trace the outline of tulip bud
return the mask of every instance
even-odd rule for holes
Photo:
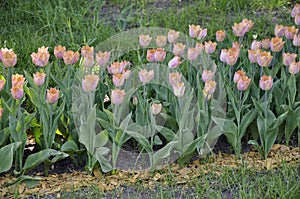
[[[136,105],[138,104],[138,100],[137,96],[133,96],[133,105],[137,106]]]
[[[43,47],[39,48],[37,53],[33,53],[31,54],[32,60],[32,61],[36,66],[43,67],[47,65],[49,60],[50,55],[48,51],[48,47],[42,46]]]
[[[54,54],[57,59],[62,59],[63,57],[63,55],[66,50],[66,48],[61,46],[62,45],[57,45],[59,46],[55,46],[54,50]]]
[[[124,99],[125,94],[126,94],[124,90],[116,89],[115,89],[111,91],[111,102],[114,104],[118,105],[122,103]]]
[[[269,76],[263,75],[260,80],[259,85],[261,89],[267,91],[265,90],[269,90],[271,89],[273,84],[273,80],[271,76]]]
[[[37,73],[33,74],[34,78],[34,84],[38,86],[42,86],[44,84],[46,75],[45,73],[35,72]]]
[[[155,115],[159,114],[161,112],[162,108],[162,104],[161,103],[157,104],[158,103],[153,103],[151,107],[152,114]]]
[[[47,89],[47,102],[51,104],[56,103],[58,101],[59,95],[59,90],[58,90],[54,88],[49,88],[51,89]]]

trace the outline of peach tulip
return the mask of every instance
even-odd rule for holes
[[[207,35],[207,29],[205,28],[206,29],[201,29],[198,36],[197,35],[197,39],[202,40],[200,39],[204,39]]]
[[[48,47],[43,46],[39,48],[37,53],[33,52],[31,55],[32,61],[36,66],[43,67],[47,65],[49,60],[50,55],[48,51]]]
[[[94,47],[91,47],[87,45],[82,47],[81,48],[81,53],[82,57],[86,58],[89,57],[93,57],[94,55]]]
[[[16,85],[18,86],[13,86],[11,89],[11,94],[14,99],[19,100],[23,98],[24,92],[23,87]]]
[[[167,38],[168,38],[168,42],[171,43],[175,43],[179,37],[180,32],[178,32],[174,30],[169,30]]]
[[[122,103],[124,99],[125,95],[126,94],[124,90],[116,89],[115,89],[111,91],[111,102],[114,104],[118,105]]]
[[[150,43],[152,39],[153,38],[148,35],[141,34],[139,37],[139,42],[142,47],[146,47],[149,46]]]
[[[161,47],[165,46],[167,41],[167,37],[163,35],[159,35],[157,36],[155,41],[157,46],[160,47]]]
[[[85,55],[83,58],[83,63],[84,67],[89,68],[93,66],[94,64],[94,56],[92,55]]]
[[[59,90],[58,90],[54,88],[49,88],[51,89],[47,89],[47,102],[51,104],[56,103],[58,101],[59,95]]]
[[[224,30],[220,30],[216,31],[216,41],[221,42],[223,42],[225,38],[226,34]]]
[[[251,82],[251,78],[248,77],[244,75],[245,76],[240,77],[237,82],[237,89],[241,91],[242,91],[246,90],[249,86]]]
[[[216,84],[216,82],[212,80],[207,80],[209,81],[206,81],[204,86],[203,93],[206,100],[209,100],[212,96],[216,89],[217,82]]]
[[[264,52],[260,52],[257,56],[257,62],[260,66],[265,67],[269,66],[271,62],[273,57],[270,52],[262,51]]]
[[[16,65],[17,60],[17,56],[14,52],[13,49],[2,48],[0,51],[0,59],[2,62],[5,68],[6,67],[12,67]]]
[[[205,45],[201,43],[197,42],[196,41],[195,47],[197,50],[199,55],[200,55],[202,51],[205,47]]]
[[[262,45],[261,41],[254,40],[251,45],[251,50],[255,50],[260,49]]]
[[[281,39],[283,38],[277,37],[273,37],[272,39],[271,37],[270,46],[271,51],[275,52],[279,52],[281,51],[283,47],[285,42]]]
[[[173,54],[178,56],[182,56],[184,52],[186,45],[185,45],[181,43],[178,43],[174,44],[173,50]]]
[[[199,51],[195,48],[189,48],[187,52],[187,56],[190,61],[196,60],[199,54],[198,53]]]
[[[23,88],[23,86],[25,79],[23,75],[15,74],[17,75],[12,75],[12,87],[19,87]]]
[[[292,63],[294,63],[296,60],[297,54],[293,53],[283,53],[283,61],[282,59],[283,65],[288,66]]]
[[[173,84],[173,89],[174,95],[178,97],[182,97],[184,94],[185,90],[185,86],[184,82],[180,82],[178,83],[174,85]]]
[[[257,58],[258,54],[262,51],[259,49],[255,50],[248,50],[248,58],[251,64],[252,63],[257,63]]]
[[[288,39],[293,39],[294,35],[298,33],[298,29],[294,26],[288,26],[290,27],[286,27],[285,32],[285,37]]]
[[[202,73],[202,81],[204,82],[208,82],[206,81],[212,80],[215,74],[215,72],[211,70],[205,69],[204,69]]]
[[[100,52],[96,53],[96,61],[99,66],[104,67],[106,65],[110,58],[110,52],[104,51],[106,52]]]
[[[293,40],[293,45],[297,47],[300,46],[300,34],[295,34]]]
[[[291,74],[295,74],[299,73],[300,67],[300,62],[294,62],[290,64],[289,67],[289,71]]]
[[[42,72],[35,72],[37,73],[33,74],[34,80],[34,84],[38,86],[42,86],[44,84],[45,80],[46,74]]]
[[[276,24],[275,27],[275,32],[274,33],[276,37],[282,37],[285,33],[286,27],[283,25]]]
[[[129,63],[130,62],[123,61],[121,62],[115,62],[113,63],[109,66],[107,68],[109,74],[114,74],[123,73],[123,71],[125,68]]]
[[[189,25],[189,36],[193,38],[197,38],[201,30],[201,29],[200,25],[196,25],[192,24],[193,25]]]
[[[205,50],[207,54],[213,54],[211,53],[215,52],[217,44],[216,42],[208,41],[209,42],[205,42]]]
[[[151,107],[151,111],[153,115],[156,115],[160,113],[162,109],[162,104],[160,103],[153,103]]]
[[[157,48],[159,49],[156,49],[154,54],[154,58],[156,62],[161,62],[165,60],[166,55],[166,51],[162,48]]]
[[[146,69],[142,69],[139,73],[139,78],[141,82],[145,84],[146,83],[148,83],[153,79],[154,75],[154,70],[147,71]]]
[[[236,83],[242,78],[242,77],[246,75],[244,71],[240,70],[239,70],[235,72],[233,80],[235,84]]]
[[[170,85],[173,86],[181,82],[181,74],[178,72],[171,72],[173,73],[169,73],[169,79],[168,77]]]
[[[291,16],[294,17],[300,13],[300,4],[296,4],[293,8],[291,12]]]
[[[267,91],[265,90],[269,90],[271,89],[273,84],[273,80],[271,76],[269,76],[263,75],[260,80],[259,85],[261,89]]]
[[[169,62],[168,64],[169,68],[173,68],[172,69],[176,68],[181,64],[180,60],[180,56],[174,56]]]
[[[268,38],[266,38],[262,40],[261,43],[262,45],[260,46],[264,49],[269,49],[270,47],[270,39]]]
[[[99,81],[99,77],[96,75],[86,75],[82,81],[82,87],[83,91],[88,92],[90,92],[96,89]]]
[[[56,46],[55,46],[54,50],[54,54],[57,59],[62,59],[63,57],[63,55],[66,50],[66,48],[60,45]]]
[[[80,54],[79,53],[78,51],[75,52],[71,50],[69,50],[65,52],[63,56],[64,63],[67,65],[72,65],[76,64],[79,59]]]
[[[113,80],[112,78],[114,86],[119,87],[119,86],[123,86],[124,84],[125,79],[123,74],[114,74],[113,76]]]
[[[234,25],[232,27],[233,32],[235,36],[240,37],[244,36],[245,32],[246,34],[247,28],[244,24],[240,23],[234,23]]]

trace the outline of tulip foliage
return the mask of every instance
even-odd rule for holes
[[[204,157],[211,152],[219,137],[224,134],[236,155],[239,156],[243,150],[242,144],[247,134],[248,142],[261,152],[261,158],[267,158],[274,143],[284,140],[288,146],[293,135],[299,131],[300,117],[300,93],[297,89],[300,84],[300,62],[297,62],[299,39],[298,29],[294,26],[285,26],[276,24],[273,38],[254,39],[250,46],[246,46],[245,37],[256,25],[250,20],[244,18],[241,22],[233,24],[232,31],[218,30],[215,34],[215,41],[207,40],[207,29],[198,25],[189,25],[188,36],[173,30],[168,30],[161,28],[140,28],[121,33],[112,37],[94,48],[86,45],[75,51],[59,45],[54,48],[54,55],[52,59],[47,47],[40,47],[38,51],[31,54],[32,62],[36,67],[36,73],[15,74],[13,69],[17,62],[17,56],[12,49],[2,48],[0,52],[0,59],[4,68],[0,78],[0,92],[1,96],[0,111],[0,156],[3,160],[0,164],[0,172],[6,172],[14,165],[15,173],[24,175],[27,170],[44,163],[46,175],[51,164],[70,156],[76,164],[85,163],[86,170],[92,175],[94,167],[99,166],[105,172],[124,167],[124,158],[131,169],[135,168],[155,170],[160,164],[176,161],[182,166],[194,156]],[[33,135],[38,151],[25,158],[25,163],[23,156],[29,134]],[[296,4],[290,15],[295,18],[295,23],[299,26],[300,5]],[[132,60],[125,60],[132,52],[136,53]]]

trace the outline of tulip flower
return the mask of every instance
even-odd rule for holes
[[[272,39],[271,37],[270,46],[271,51],[275,52],[279,52],[281,51],[283,47],[285,42],[281,39],[283,38],[276,37],[273,37]]]
[[[58,101],[59,95],[59,90],[58,90],[54,88],[49,88],[51,89],[47,89],[47,102],[51,104],[56,103]]]
[[[300,13],[298,13],[295,17],[295,19],[294,20],[296,25],[300,25]]]
[[[146,47],[149,46],[150,43],[152,39],[153,38],[148,35],[141,34],[139,37],[139,42],[142,47]]]
[[[129,78],[131,73],[132,72],[128,69],[124,68],[122,72],[122,74],[125,80]]]
[[[110,52],[104,51],[106,52],[100,52],[96,53],[96,61],[98,65],[102,67],[106,65],[109,60],[110,56]]]
[[[243,19],[241,23],[246,27],[246,32],[251,31],[249,30],[253,27],[254,23],[250,20],[246,19]]]
[[[286,27],[285,32],[285,37],[288,39],[293,39],[294,35],[298,33],[298,29],[294,26],[289,26],[291,27]]]
[[[240,50],[236,48],[230,48],[227,52],[225,59],[226,59],[226,63],[231,66],[232,66],[236,63],[239,56]]]
[[[78,51],[74,52],[74,51],[69,50],[65,52],[63,56],[64,63],[67,65],[71,65],[76,64],[79,59],[79,55],[80,56]]]
[[[217,44],[216,42],[208,41],[209,42],[205,42],[205,50],[207,54],[213,54],[211,53],[215,52]]]
[[[213,79],[215,72],[211,70],[204,69],[202,73],[202,81],[205,82],[206,82]]]
[[[86,75],[82,81],[82,87],[83,91],[88,92],[94,91],[97,87],[99,81],[99,77],[96,75]]]
[[[198,55],[200,55],[202,51],[205,47],[204,44],[197,42],[196,43],[195,48],[197,49],[198,53]]]
[[[251,50],[256,50],[261,48],[262,46],[262,42],[260,41],[254,40],[251,45]]]
[[[221,42],[223,42],[225,38],[226,33],[225,32],[224,30],[219,30],[217,31],[216,32],[216,41]]]
[[[260,52],[257,56],[257,62],[260,66],[265,67],[269,66],[272,60],[273,56],[272,57],[270,52],[262,51],[264,52]]]
[[[211,95],[215,92],[217,83],[216,82],[212,80],[207,80],[209,81],[206,81],[204,86],[203,93],[206,100],[208,100],[213,96]]]
[[[242,45],[238,42],[237,41],[232,43],[232,48],[236,48],[236,49],[240,50],[240,49]]]
[[[54,54],[57,59],[62,59],[63,57],[64,52],[65,54],[66,48],[61,46],[62,45],[57,45],[59,46],[55,46],[54,50]]]
[[[5,80],[0,79],[0,91],[4,89],[5,81]]]
[[[206,29],[201,29],[198,36],[197,35],[197,39],[202,40],[200,39],[204,39],[207,35],[207,29],[205,28]]]
[[[294,62],[290,64],[289,67],[289,71],[291,74],[295,74],[299,73],[300,67],[300,62]]]
[[[37,53],[32,53],[31,55],[32,61],[35,65],[39,67],[43,67],[47,65],[49,60],[50,55],[48,51],[48,47],[43,46],[39,48]]]
[[[146,57],[149,62],[156,62],[155,55],[156,50],[154,49],[150,49],[148,50],[147,51],[147,56]]]
[[[282,37],[285,33],[286,26],[285,28],[285,26],[276,24],[275,27],[275,32],[274,33],[276,37]]]
[[[93,66],[94,64],[94,56],[92,55],[85,55],[85,57],[83,57],[83,64],[85,68],[89,68]]]
[[[245,72],[241,70],[239,70],[235,72],[233,80],[234,80],[234,83],[236,83],[244,76],[246,76]]]
[[[17,75],[12,75],[12,87],[19,87],[23,88],[23,86],[25,79],[23,75],[15,74]]]
[[[174,30],[169,30],[167,38],[168,38],[168,42],[171,43],[175,43],[179,37],[180,32],[178,32]]]
[[[293,8],[291,12],[291,16],[294,17],[300,13],[300,4],[296,4]]]
[[[89,57],[93,57],[94,55],[94,47],[91,47],[87,45],[85,47],[84,45],[81,49],[81,53],[82,57],[86,58]]]
[[[293,40],[293,45],[297,47],[300,46],[300,34],[295,34]]]
[[[271,76],[269,76],[263,75],[260,80],[259,85],[261,89],[267,91],[265,90],[269,90],[271,89],[273,84],[273,80]]]
[[[16,85],[18,86],[13,86],[11,89],[11,94],[14,99],[19,100],[23,98],[24,92],[23,87]]]
[[[14,52],[13,49],[2,48],[0,51],[0,58],[5,68],[6,67],[12,67],[16,65],[17,60],[17,56]]]
[[[248,77],[244,75],[245,76],[240,77],[237,82],[237,89],[241,91],[242,91],[246,90],[249,86],[251,82],[251,78]]]
[[[142,69],[139,73],[139,78],[141,82],[145,84],[145,83],[149,83],[152,79],[154,76],[154,70],[147,71],[146,69]]]
[[[173,54],[178,56],[182,56],[184,52],[186,45],[185,45],[181,43],[178,43],[174,44],[173,50]]]
[[[138,104],[138,100],[137,96],[133,96],[133,97],[132,101],[133,105],[137,105]]]
[[[159,35],[157,36],[155,41],[157,46],[160,47],[161,47],[165,46],[167,41],[167,37],[163,35]]]
[[[251,64],[252,63],[257,63],[257,58],[258,54],[262,51],[259,49],[255,50],[248,50],[248,58]]]
[[[124,90],[116,89],[115,89],[111,91],[111,102],[114,104],[118,105],[122,103],[124,99],[125,94],[126,94]]]
[[[181,83],[178,83],[174,85],[173,84],[173,89],[174,95],[178,97],[182,97],[184,94],[185,90],[185,86],[184,82],[179,82]]]
[[[245,32],[246,34],[247,28],[244,24],[240,23],[234,23],[234,25],[232,27],[233,32],[235,36],[240,37],[244,36]]]
[[[269,49],[270,47],[270,39],[268,38],[266,38],[262,40],[261,43],[262,45],[260,46],[264,49]]]
[[[168,77],[170,85],[173,86],[181,82],[181,74],[178,72],[172,72],[174,73],[169,73],[169,79]]]
[[[114,86],[118,87],[119,86],[123,86],[124,84],[125,79],[123,74],[114,74],[113,77],[113,82]]]
[[[168,64],[169,68],[173,68],[172,69],[176,68],[181,64],[180,59],[180,57],[178,56],[173,56],[175,57],[171,59]]]
[[[156,62],[160,62],[164,61],[164,60],[166,56],[166,52],[163,48],[159,48],[157,49],[156,49],[154,54],[154,58]]]
[[[129,63],[130,62],[123,61],[121,62],[115,62],[113,63],[109,66],[107,68],[109,74],[116,74],[123,73],[123,71],[125,68]]]
[[[151,107],[151,111],[153,115],[156,115],[160,113],[162,109],[162,104],[160,103],[153,103]]]
[[[292,63],[294,63],[296,59],[297,55],[298,54],[292,53],[283,53],[283,58],[282,62],[283,60],[283,65],[288,66]]]
[[[199,54],[198,53],[199,51],[195,48],[189,48],[187,52],[187,56],[190,61],[196,60]]]
[[[34,80],[34,84],[38,86],[42,86],[44,84],[45,80],[46,74],[42,72],[35,72],[37,73],[33,74]]]
[[[226,62],[226,59],[228,55],[228,49],[222,49],[220,55],[220,61],[225,62]]]
[[[200,25],[196,25],[192,24],[193,25],[189,25],[189,36],[193,38],[194,38],[198,37],[199,33],[200,33],[201,29]]]

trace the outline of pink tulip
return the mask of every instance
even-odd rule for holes
[[[198,36],[197,35],[197,39],[202,40],[200,39],[204,39],[207,35],[207,29],[205,28],[206,29],[201,29]]]
[[[93,66],[94,64],[94,56],[92,55],[85,55],[85,57],[83,57],[83,63],[85,68],[89,68]]]
[[[169,82],[171,86],[173,86],[181,82],[181,74],[178,72],[172,72],[174,73],[170,73],[169,76]]]
[[[17,60],[17,56],[14,52],[13,49],[2,48],[0,51],[0,55],[1,55],[0,57],[2,62],[5,68],[6,67],[12,67],[16,65]]]
[[[209,42],[205,42],[205,50],[207,54],[213,54],[211,53],[215,52],[217,44],[216,42],[208,41]]]
[[[242,78],[242,77],[246,75],[244,71],[240,70],[239,70],[235,72],[233,80],[235,84],[236,83]]]
[[[217,83],[216,82],[212,80],[207,80],[209,81],[206,81],[204,86],[203,93],[203,94],[206,99],[207,100],[208,100],[213,96],[211,95],[215,92]]]
[[[275,26],[275,30],[274,33],[275,31],[275,36],[278,37],[282,37],[285,33],[286,26],[285,28],[285,26],[276,24]]]
[[[300,46],[300,34],[295,34],[293,40],[293,45],[297,47]]]
[[[74,51],[69,50],[65,52],[63,56],[64,63],[67,65],[72,65],[76,64],[79,59],[79,55],[80,56],[78,51],[74,52]]]
[[[294,62],[290,64],[289,67],[289,71],[291,74],[295,74],[299,73],[300,67],[300,62]]]
[[[42,86],[44,84],[45,80],[46,74],[42,72],[43,73],[37,72],[34,74],[33,73],[34,80],[34,84],[38,86]]]
[[[223,42],[225,38],[226,34],[224,30],[218,30],[216,33],[216,40],[219,42]]]
[[[251,45],[251,50],[256,50],[261,48],[262,46],[262,42],[260,41],[254,40]]]
[[[123,71],[128,64],[129,66],[129,62],[125,61],[121,61],[123,62],[115,62],[113,63],[109,66],[107,68],[109,74],[116,74],[123,73]]]
[[[206,81],[212,80],[215,74],[215,72],[211,70],[204,69],[202,73],[202,81],[204,82],[208,82]]]
[[[23,88],[23,86],[25,79],[23,75],[15,74],[17,75],[12,75],[12,87],[18,87]]]
[[[88,92],[90,92],[96,89],[97,86],[99,81],[99,77],[96,75],[86,75],[82,81],[82,87],[83,91]]]
[[[64,52],[65,54],[66,48],[61,46],[62,45],[57,45],[59,46],[55,46],[54,50],[54,54],[57,59],[62,59],[63,57]]]
[[[193,38],[194,38],[198,37],[199,33],[200,33],[201,29],[200,25],[196,25],[192,24],[193,25],[189,25],[189,36]]]
[[[181,83],[178,83],[174,85],[173,84],[173,89],[174,95],[178,97],[182,97],[184,94],[185,90],[185,86],[184,82],[179,82]]]
[[[156,115],[160,113],[162,109],[162,104],[160,103],[153,103],[151,107],[151,111],[153,115]]]
[[[164,60],[166,56],[166,52],[163,48],[160,48],[156,49],[156,50],[154,54],[154,58],[156,62],[160,62],[164,61]]]
[[[150,43],[152,39],[153,38],[148,35],[141,34],[139,37],[139,42],[142,47],[146,47],[149,46]]]
[[[114,86],[119,87],[119,86],[123,86],[124,84],[125,79],[123,74],[114,74],[113,77],[113,82]]]
[[[173,54],[177,56],[182,56],[184,52],[186,45],[185,45],[181,43],[178,43],[174,44],[173,50]]]
[[[149,83],[152,79],[154,76],[154,70],[147,71],[146,69],[142,69],[139,73],[139,78],[141,82],[145,84],[145,83]]]
[[[157,36],[155,41],[157,46],[160,47],[161,47],[165,46],[167,41],[167,37],[163,35],[159,35]]]
[[[147,56],[146,57],[149,62],[156,62],[155,55],[156,50],[154,49],[150,49],[148,50],[147,51]]]
[[[291,27],[286,27],[285,32],[285,37],[288,39],[293,39],[294,35],[298,33],[298,29],[294,26],[289,26]]]
[[[198,49],[194,48],[189,48],[187,52],[187,56],[190,61],[196,60],[199,54],[197,53],[199,53]]]
[[[111,99],[112,103],[118,105],[122,103],[124,99],[125,94],[126,94],[124,90],[116,89],[115,89],[111,91]]]
[[[293,53],[285,53],[281,54],[283,55],[283,60],[282,58],[283,65],[288,66],[290,66],[290,64],[295,62],[296,60],[297,54]]]
[[[178,56],[173,56],[175,57],[171,59],[168,64],[169,68],[173,68],[172,69],[176,68],[181,64],[180,59],[180,57]]]
[[[257,63],[257,58],[258,54],[262,51],[259,49],[255,50],[248,50],[248,58],[251,64],[252,63]]]
[[[110,52],[104,51],[106,52],[100,52],[96,53],[96,61],[98,64],[98,65],[102,67],[106,65],[109,60],[110,56]]]
[[[58,101],[59,95],[59,90],[58,90],[54,88],[49,88],[51,89],[47,89],[47,102],[51,104],[56,103]]]
[[[270,47],[270,40],[271,39],[268,38],[264,39],[261,41],[262,45],[261,47],[264,49],[269,49]]]
[[[291,16],[294,17],[298,14],[300,13],[300,4],[296,4],[293,8],[291,12]]]
[[[13,86],[11,89],[11,94],[14,99],[19,100],[23,98],[24,92],[23,87],[19,86]]]
[[[81,49],[81,53],[82,57],[86,58],[89,57],[93,57],[94,55],[94,47],[91,47],[87,45],[85,47],[84,45]]]
[[[49,60],[50,55],[48,51],[48,47],[43,46],[39,48],[37,53],[35,53],[35,52],[31,54],[32,61],[35,65],[39,67],[43,67],[47,65]]]
[[[269,90],[271,89],[273,84],[273,80],[271,76],[269,76],[263,75],[260,80],[259,85],[261,89],[267,91],[265,90]]]
[[[171,43],[175,43],[179,37],[180,32],[178,32],[174,30],[169,30],[167,38],[168,38],[168,42]]]
[[[270,46],[271,51],[275,52],[279,52],[281,51],[283,47],[285,42],[281,39],[283,38],[276,37],[273,37],[272,39],[271,37]]]
[[[262,51],[264,52],[260,52],[257,56],[257,62],[261,67],[265,67],[269,66],[273,58],[273,55],[272,57],[270,52]]]
[[[246,90],[249,86],[251,82],[251,78],[250,78],[246,76],[243,76],[239,78],[237,82],[237,89],[241,91],[242,91]]]
[[[0,106],[0,118],[2,118],[2,114],[3,110]]]

